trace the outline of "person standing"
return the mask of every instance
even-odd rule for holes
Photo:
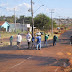
[[[10,46],[12,46],[13,38],[13,36],[10,36],[10,40],[9,38],[10,42]]]
[[[21,43],[22,39],[22,35],[21,37],[20,33],[18,33],[17,38],[17,46],[19,50],[20,48]]]
[[[38,50],[38,47],[40,51],[41,49],[41,33],[38,33],[36,38],[37,40],[36,50]]]
[[[28,50],[30,47],[31,43],[31,39],[32,37],[30,33],[28,32],[26,36],[27,41],[28,45]]]
[[[35,37],[36,36],[32,37],[32,48],[35,48]]]
[[[55,34],[53,37],[53,46],[56,45],[56,42],[58,38]]]
[[[47,43],[49,35],[45,34],[44,43],[44,45],[45,43],[47,47]]]

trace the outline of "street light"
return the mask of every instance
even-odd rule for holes
[[[45,5],[41,5],[34,13],[41,7]]]
[[[32,20],[32,39],[34,36],[34,22],[33,15],[41,6],[33,13],[33,4],[32,0],[31,0],[31,10]],[[33,41],[32,43],[32,48],[33,46]],[[30,9],[28,10],[29,12],[30,10]],[[42,6],[44,6],[43,4]]]
[[[44,6],[45,5],[41,5],[33,14],[33,5],[32,2],[33,4],[32,0],[31,0],[31,10],[32,20],[32,38],[34,35],[34,24],[33,15],[40,7]],[[30,10],[30,9],[28,10],[29,12]]]

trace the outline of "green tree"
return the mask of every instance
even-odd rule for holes
[[[43,30],[47,30],[51,29],[51,19],[47,16],[44,14],[38,14],[34,19],[34,26],[35,26],[40,29],[42,30],[45,29]]]
[[[0,21],[6,21],[10,23],[14,23],[14,16],[6,16],[8,17],[4,16],[1,16],[0,19]]]
[[[41,30],[46,30],[44,31],[49,30],[51,29],[51,18],[47,16],[44,14],[38,14],[34,19],[34,26]],[[53,26],[56,27],[56,24],[53,20]]]
[[[23,24],[23,19],[24,21],[24,23],[27,24],[32,24],[31,19],[32,21],[32,17],[31,17],[19,16],[21,17],[17,19],[17,23],[19,23]]]

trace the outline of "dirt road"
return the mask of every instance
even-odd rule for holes
[[[25,49],[23,44],[23,48],[21,50],[17,50],[15,46],[11,48],[12,47],[4,47],[0,48],[0,72],[62,72],[61,67],[62,66],[68,66],[70,64],[69,61],[69,60],[72,56],[72,46],[69,45],[69,38],[71,34],[72,36],[72,30],[70,30],[68,31],[61,35],[62,36],[58,39],[60,40],[58,41],[56,46],[52,46],[52,41],[50,41],[48,47],[46,47],[44,48],[42,44],[42,48],[41,50],[37,50],[33,49],[34,50],[27,50],[26,47]],[[65,64],[67,65],[64,65]]]

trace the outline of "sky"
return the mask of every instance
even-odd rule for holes
[[[53,18],[60,18],[58,17],[63,18],[72,18],[72,0],[32,0],[33,2],[33,9],[34,15],[33,13],[34,17],[38,14],[43,13],[50,17],[51,17],[51,10],[53,12],[52,15]],[[22,15],[27,16],[31,16],[31,12],[27,11],[31,9],[31,0],[0,0],[0,16],[6,15],[4,16],[10,16],[14,15],[14,7],[15,9],[15,13],[17,17],[21,16]]]

